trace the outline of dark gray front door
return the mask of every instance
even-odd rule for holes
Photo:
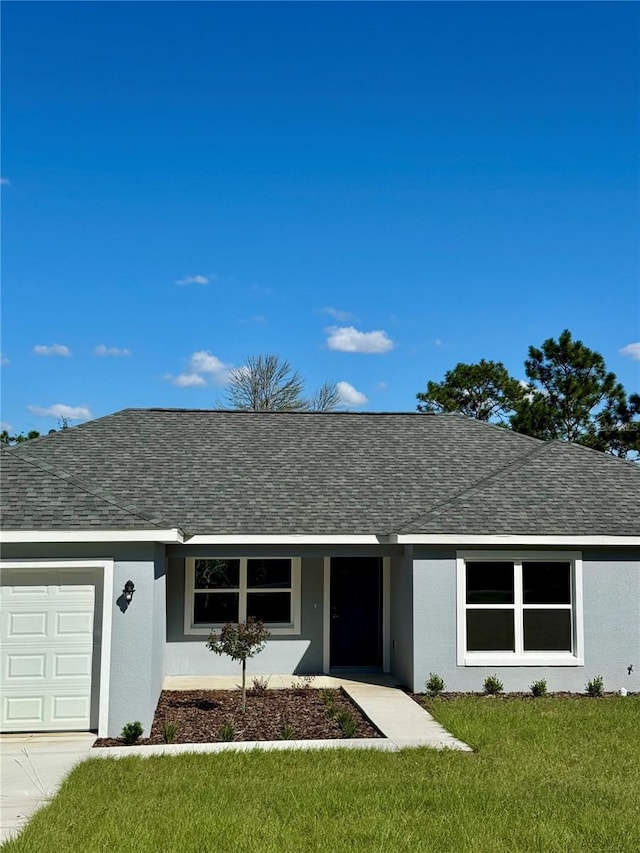
[[[330,594],[330,667],[382,667],[382,559],[369,557],[340,557],[331,559]]]

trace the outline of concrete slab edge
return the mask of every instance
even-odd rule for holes
[[[283,751],[304,750],[308,751],[332,749],[366,749],[382,751],[396,751],[400,748],[391,740],[384,738],[370,738],[348,739],[332,739],[273,741],[247,741],[200,743],[165,744],[115,747],[95,747],[88,753],[87,758],[120,758],[132,756],[148,757],[156,755],[201,754],[208,754],[224,752],[273,751]]]
[[[354,749],[393,752],[411,748],[429,748],[439,750],[452,750],[472,752],[472,748],[456,739],[436,741],[420,739],[358,738],[360,739],[328,739],[288,741],[248,741],[144,745],[140,746],[98,747],[90,750],[85,758],[111,758],[118,759],[132,756],[147,757],[160,755],[199,754],[212,754],[224,752],[274,751],[314,751],[332,749]]]

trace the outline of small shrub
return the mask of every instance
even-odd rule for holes
[[[504,691],[504,687],[503,682],[494,674],[486,677],[483,686],[484,694],[494,696]]]
[[[301,676],[298,680],[292,682],[292,689],[297,693],[305,692],[310,689],[315,678],[315,675],[310,674],[306,674]]]
[[[604,690],[603,679],[601,675],[596,676],[587,683],[585,688],[588,695],[592,697],[602,697],[604,694]]]
[[[445,682],[440,676],[432,672],[431,671],[429,679],[426,681],[425,685],[427,693],[432,697],[437,697],[441,693],[442,693],[445,687]]]
[[[333,705],[335,696],[334,691],[330,688],[321,688],[319,692],[320,697],[322,701],[326,706]]]
[[[357,723],[352,713],[348,710],[341,710],[336,713],[335,718],[339,726],[345,737],[350,738],[355,736],[357,729]]]
[[[534,697],[541,697],[546,696],[547,692],[547,683],[545,679],[541,679],[533,682],[530,687],[531,692]]]
[[[177,723],[170,721],[164,723],[161,733],[162,737],[164,743],[169,744],[174,742],[179,730],[179,727]]]
[[[246,661],[259,653],[265,646],[270,633],[262,621],[249,617],[245,623],[226,623],[222,628],[218,636],[215,631],[211,631],[206,644],[208,649],[219,655],[225,654],[235,661],[241,662],[242,683],[241,692],[241,703],[242,713],[246,712]]]
[[[263,695],[267,692],[270,679],[269,677],[261,677],[255,676],[252,680],[252,686],[249,691],[255,695]]]
[[[144,731],[140,721],[134,721],[124,725],[121,734],[122,739],[124,740],[125,744],[130,745],[136,742],[140,738]]]
[[[279,736],[281,740],[292,740],[294,735],[292,727],[286,724],[282,728]]]
[[[234,740],[235,736],[235,730],[233,725],[229,722],[225,722],[221,727],[219,731],[219,737],[221,741],[226,742],[230,742]]]

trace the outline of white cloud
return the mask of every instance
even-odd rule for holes
[[[13,428],[11,424],[7,422],[1,421],[0,422],[0,431],[4,431],[11,432]]]
[[[442,339],[436,338],[434,341],[434,343],[435,347],[439,348],[443,346],[443,342]]]
[[[163,377],[178,387],[191,387],[207,385],[223,386],[229,381],[231,366],[224,363],[208,351],[195,351],[189,359],[187,370],[177,376],[168,373]]]
[[[387,390],[389,384],[385,381],[381,381],[376,384],[376,389],[382,391]]]
[[[352,326],[344,327],[337,327],[333,326],[325,330],[328,335],[327,344],[330,349],[339,351],[378,354],[386,352],[392,349],[394,345],[392,340],[387,336],[386,332],[379,330],[368,332],[361,332]]]
[[[5,366],[9,364],[10,360],[2,354],[0,352],[0,365]]]
[[[640,342],[635,342],[637,343],[632,343],[625,346],[618,351],[621,355],[629,357],[634,360],[640,360]]]
[[[331,307],[327,307],[323,309],[323,313],[325,313],[333,317],[336,321],[340,322],[344,322],[348,320],[352,319],[353,316],[350,312],[333,308]]]
[[[5,186],[9,186],[11,182],[10,181],[9,179],[2,177],[0,177],[0,185]]]
[[[95,347],[94,354],[101,356],[130,356],[131,354],[130,350],[126,348],[107,347],[105,344],[101,344]]]
[[[187,286],[193,284],[202,285],[206,285],[210,283],[210,277],[202,275],[194,275],[192,276],[186,276],[181,279],[177,280],[175,283],[180,286]]]
[[[207,351],[197,351],[192,354],[189,363],[190,372],[203,373],[208,375],[214,384],[223,385],[228,381],[231,367],[225,364],[219,359]]]
[[[67,357],[71,355],[71,351],[66,345],[54,344],[50,346],[42,345],[35,345],[33,351],[36,355],[49,356],[54,355]]]
[[[37,416],[44,417],[67,418],[70,420],[85,420],[91,418],[91,414],[89,409],[86,405],[74,407],[58,403],[46,408],[30,405],[27,407],[29,412]]]
[[[182,373],[175,377],[170,375],[167,376],[172,382],[175,385],[179,387],[193,387],[206,385],[206,381],[200,374],[194,373]]]
[[[357,406],[362,405],[368,402],[368,398],[362,393],[357,390],[349,383],[345,381],[341,381],[337,383],[337,389],[339,393],[341,403],[348,406]]]

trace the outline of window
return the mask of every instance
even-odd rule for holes
[[[220,626],[227,622],[242,622],[251,617],[263,621],[272,634],[290,634],[299,633],[300,595],[300,558],[246,558],[232,557],[226,558],[188,558],[186,562],[185,585],[185,633],[196,634],[208,634],[211,628]]]
[[[581,665],[583,660],[581,555],[573,552],[524,552],[516,554],[507,552],[459,552],[457,556],[458,618],[458,665]]]

